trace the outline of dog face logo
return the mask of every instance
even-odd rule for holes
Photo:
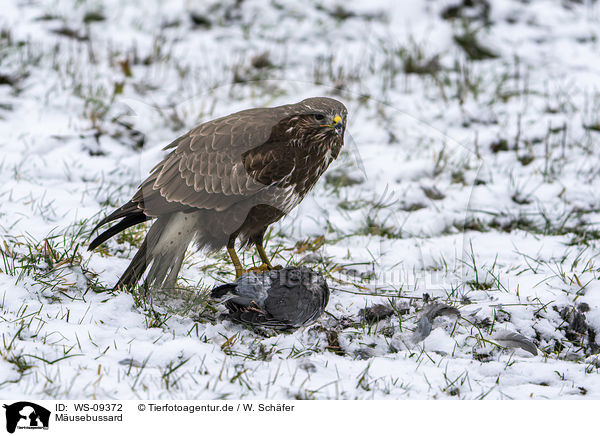
[[[51,412],[43,407],[31,402],[19,402],[9,405],[4,405],[6,416],[6,428],[9,433],[14,433],[17,428],[22,429],[48,429]]]

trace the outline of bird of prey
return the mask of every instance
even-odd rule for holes
[[[287,268],[259,273],[251,272],[237,279],[236,283],[222,285],[214,289],[211,293],[212,298],[224,301],[226,306],[230,310],[229,316],[233,321],[250,325],[269,327],[278,330],[287,330],[300,327],[311,323],[321,316],[324,311],[329,299],[330,292],[324,277],[320,274],[306,267]]]
[[[340,101],[324,97],[307,98],[299,103],[269,108],[249,109],[201,124],[164,148],[171,151],[152,171],[129,202],[118,208],[100,222],[94,231],[112,221],[121,220],[98,236],[90,245],[89,251],[125,229],[148,220],[155,219],[142,244],[115,288],[128,287],[137,283],[150,266],[144,283],[151,288],[173,288],[189,245],[193,243],[200,249],[216,251],[226,246],[238,278],[245,272],[235,251],[236,238],[240,238],[242,246],[254,244],[263,263],[262,269],[271,269],[272,265],[263,247],[263,238],[268,226],[282,218],[303,199],[342,149],[348,111]]]

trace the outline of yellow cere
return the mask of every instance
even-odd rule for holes
[[[342,122],[342,118],[338,115],[336,115],[333,120],[334,122],[334,124],[340,123]]]

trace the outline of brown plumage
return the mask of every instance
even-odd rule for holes
[[[333,99],[320,97],[303,100],[299,103],[270,108],[250,109],[204,123],[172,142],[164,150],[173,150],[151,172],[130,201],[116,210],[100,222],[94,231],[110,221],[122,220],[97,237],[90,245],[90,251],[106,240],[128,227],[156,218],[144,241],[116,287],[127,286],[137,283],[151,264],[145,283],[152,287],[173,288],[189,243],[194,242],[199,249],[217,250],[227,246],[238,276],[244,272],[234,250],[235,239],[240,237],[243,245],[254,243],[266,268],[271,266],[262,246],[264,233],[269,225],[280,219],[300,202],[339,153],[343,145],[347,111],[343,104]]]

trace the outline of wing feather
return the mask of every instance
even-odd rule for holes
[[[146,213],[153,216],[161,215],[166,209],[170,212],[192,208],[217,210],[222,211],[241,201],[248,199],[266,188],[247,168],[243,161],[244,154],[267,143],[274,127],[290,113],[288,105],[277,108],[248,110],[202,124],[174,141],[165,148],[173,150],[152,171],[151,175],[144,181],[134,198],[143,206]],[[260,159],[273,159],[273,155],[265,155],[261,158],[259,152],[252,164],[252,168],[260,166]],[[168,202],[155,200],[156,193]],[[142,200],[150,195],[155,201],[149,202]]]

